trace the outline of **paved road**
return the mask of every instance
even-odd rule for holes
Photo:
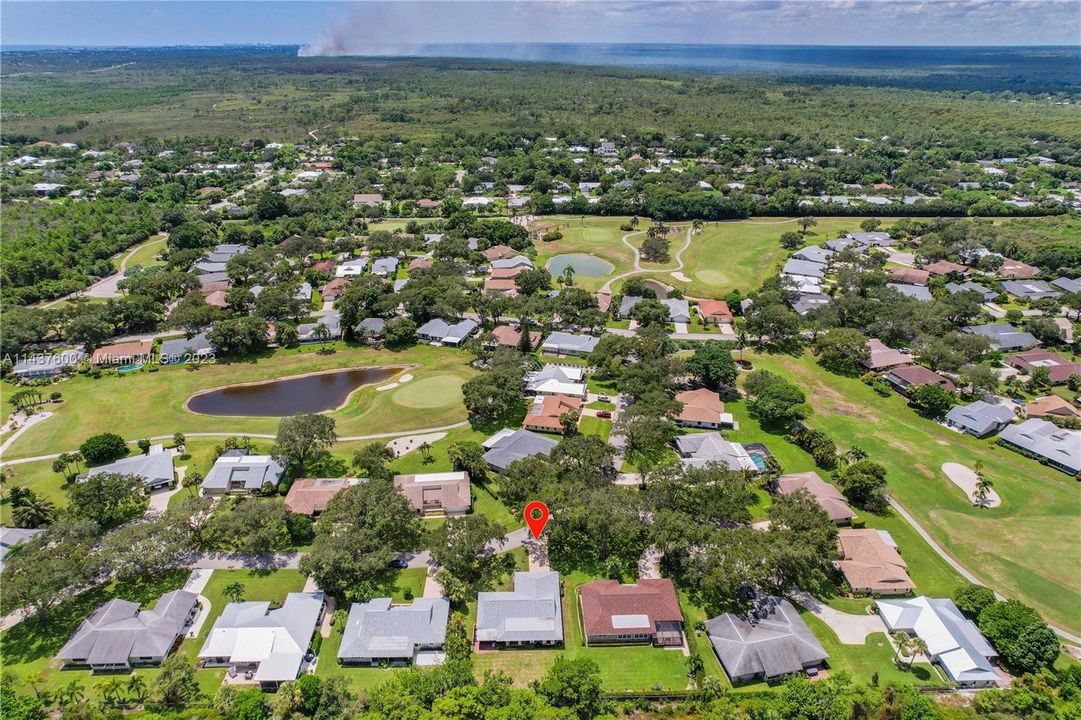
[[[118,285],[119,281],[122,280],[130,258],[145,245],[158,242],[168,237],[167,233],[158,233],[142,243],[130,249],[119,262],[119,268],[117,272],[101,279],[83,290],[67,295],[44,304],[40,307],[45,308],[79,297],[102,298],[114,298],[120,296]]]
[[[943,549],[931,536],[895,499],[889,498],[890,504],[915,530],[942,559],[963,577],[970,582],[981,585],[985,584],[943,550]],[[1072,643],[1081,645],[1081,637],[1053,625],[1049,624],[1052,630],[1062,638]],[[1007,598],[996,591],[995,594],[998,599],[1003,600]]]
[[[27,430],[34,425],[52,416],[52,412],[36,413],[23,421],[23,422],[15,432],[0,445],[0,456]]]

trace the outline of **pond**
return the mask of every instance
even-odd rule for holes
[[[560,277],[567,266],[573,267],[576,275],[591,277],[601,277],[611,274],[614,269],[613,265],[598,257],[584,254],[564,254],[552,257],[548,262],[547,268],[553,277]]]
[[[382,383],[401,371],[401,367],[377,367],[371,368],[340,370],[248,384],[230,386],[193,395],[184,405],[188,410],[200,414],[224,416],[267,417],[284,417],[299,413],[321,412],[342,407],[356,390],[366,385]]]

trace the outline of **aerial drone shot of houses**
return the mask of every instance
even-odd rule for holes
[[[549,94],[558,72],[506,63],[541,113],[527,123],[493,124],[464,67],[346,60],[387,90],[349,100],[372,109],[297,131],[298,109],[274,114],[234,94],[204,108],[206,129],[185,125],[178,106],[205,97],[161,85],[173,62],[231,74],[229,63],[265,62],[268,104],[299,91],[281,68],[304,60],[270,51],[143,51],[144,82],[162,93],[141,110],[162,123],[155,131],[129,108],[88,112],[89,126],[17,120],[0,147],[3,426],[0,430],[0,713],[6,718],[658,718],[1081,718],[1081,189],[1081,134],[1062,106],[959,99],[943,129],[901,113],[877,114],[867,97],[838,84],[817,102],[851,102],[869,121],[831,113],[812,131],[796,106],[784,137],[747,120],[606,110],[566,122]],[[610,89],[592,85],[597,68],[566,68],[567,89],[610,99],[610,90],[697,108],[720,80],[656,73],[656,88],[613,68]],[[430,76],[461,89],[471,126],[412,119]],[[87,98],[134,74],[107,51],[72,54],[117,74],[85,79]],[[4,58],[30,77],[73,60],[28,52]],[[44,114],[29,98],[47,92],[16,76],[12,101]],[[965,130],[956,118],[979,111],[992,137]],[[312,84],[343,82],[334,67],[312,67]],[[903,103],[930,103],[931,90],[907,90]]]

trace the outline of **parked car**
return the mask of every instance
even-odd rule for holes
[[[611,418],[612,416],[611,412],[607,411],[599,411],[596,416],[599,418]]]
[[[606,395],[599,395],[598,397],[598,401],[605,402],[610,402],[610,398]]]

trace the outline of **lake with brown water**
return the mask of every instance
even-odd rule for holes
[[[192,396],[186,404],[187,409],[195,413],[224,416],[284,417],[299,413],[313,413],[336,409],[344,405],[352,393],[365,385],[382,383],[400,372],[401,367],[377,367],[358,369],[347,369],[250,384],[235,385],[205,392]]]

